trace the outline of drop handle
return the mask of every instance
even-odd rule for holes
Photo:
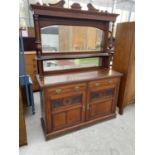
[[[56,89],[56,93],[59,94],[60,94],[62,90],[60,89]]]
[[[77,91],[81,88],[79,86],[75,86],[75,90]]]
[[[101,84],[99,83],[95,83],[95,86],[99,86]]]

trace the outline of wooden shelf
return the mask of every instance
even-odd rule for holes
[[[70,72],[63,74],[51,75],[47,75],[41,78],[40,79],[39,75],[36,75],[39,85],[41,88],[51,86],[62,84],[69,84],[84,81],[90,81],[109,78],[113,77],[117,77],[122,76],[122,74],[118,72],[111,69],[97,69],[93,70],[94,69],[86,71],[80,72],[82,71],[76,72]]]
[[[110,56],[110,54],[108,53],[94,53],[96,54],[93,53],[91,54],[56,54],[50,55],[46,56],[48,55],[44,56],[38,57],[35,59],[40,60],[54,60],[69,59],[77,59],[88,58],[99,57]]]

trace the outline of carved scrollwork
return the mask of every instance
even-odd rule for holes
[[[94,7],[91,3],[89,3],[87,4],[88,10],[89,11],[99,12],[99,10]]]
[[[65,98],[63,101],[64,106],[71,104],[72,102],[71,98]]]
[[[57,7],[62,8],[64,7],[65,1],[63,0],[60,1],[54,4],[49,3],[48,2],[49,6],[53,7]]]
[[[41,4],[38,2],[35,4],[40,6]]]
[[[109,14],[109,12],[107,10],[103,11],[103,10],[99,13],[105,14]]]
[[[82,96],[81,95],[77,95],[75,96],[67,97],[58,99],[52,100],[52,106],[53,108],[57,108],[65,106],[78,104],[82,102]]]
[[[33,16],[35,21],[39,21],[38,20],[39,15],[38,14],[34,14]]]
[[[81,10],[81,7],[79,3],[73,3],[71,6],[72,9]]]

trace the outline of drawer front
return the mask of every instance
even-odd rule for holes
[[[36,64],[36,59],[35,61],[36,54],[25,54],[24,56],[25,58],[25,62],[27,66],[27,64],[31,65]]]
[[[114,86],[118,83],[119,79],[117,78],[110,78],[108,79],[101,80],[97,80],[95,81],[89,82],[89,86],[90,90],[92,87],[93,89],[96,88],[105,87]]]
[[[58,97],[56,96],[61,97],[59,96],[65,93],[71,93],[76,92],[77,93],[85,91],[86,87],[86,84],[84,83],[80,83],[78,84],[70,85],[62,86],[51,88],[48,89],[48,93],[51,97],[52,96]]]
[[[27,63],[26,68],[26,72],[30,74],[30,73],[35,74],[37,74],[37,66],[35,65],[28,65]]]

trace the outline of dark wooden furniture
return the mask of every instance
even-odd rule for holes
[[[35,37],[23,37],[24,51],[35,51]]]
[[[46,139],[50,139],[51,138],[71,131],[80,128],[87,126],[100,121],[116,117],[116,108],[118,92],[121,74],[109,68],[110,56],[110,51],[113,47],[112,38],[108,38],[110,23],[112,26],[112,30],[113,32],[114,23],[118,14],[111,14],[107,12],[100,12],[96,9],[90,4],[88,4],[88,11],[82,11],[81,7],[78,3],[74,3],[71,7],[71,9],[67,9],[63,8],[64,2],[63,0],[58,3],[53,5],[49,3],[49,6],[45,5],[46,4],[40,5],[39,3],[31,5],[31,7],[34,12],[34,19],[36,42],[35,40],[36,45],[38,70],[37,80],[39,84],[41,91],[41,101],[42,117],[41,119],[44,132]],[[104,31],[104,44],[101,50],[92,52],[87,51],[83,52],[67,52],[45,53],[42,51],[41,40],[41,28],[43,28],[52,25],[63,25],[84,26],[88,26],[95,27],[103,31]],[[73,69],[50,71],[44,71],[43,66],[43,61],[48,60],[55,60],[74,59],[78,58],[80,59],[91,58],[94,57],[100,57],[100,65],[96,67],[89,67]]]
[[[39,86],[36,78],[36,74],[38,73],[37,68],[36,53],[36,51],[25,51],[24,54],[25,61],[26,71],[27,74],[30,75],[31,78],[33,83],[33,91],[37,91],[39,90]]]
[[[25,122],[24,107],[23,99],[22,95],[21,88],[19,88],[19,146],[26,145],[27,143],[27,138],[26,127]]]
[[[124,77],[123,75],[120,85],[120,88],[118,100],[119,113],[122,114],[123,114],[123,108],[127,105],[131,103],[134,103],[135,99],[135,22],[127,22],[125,23],[119,23],[117,26],[116,35],[115,50],[113,64],[113,69],[114,69],[123,73]]]

